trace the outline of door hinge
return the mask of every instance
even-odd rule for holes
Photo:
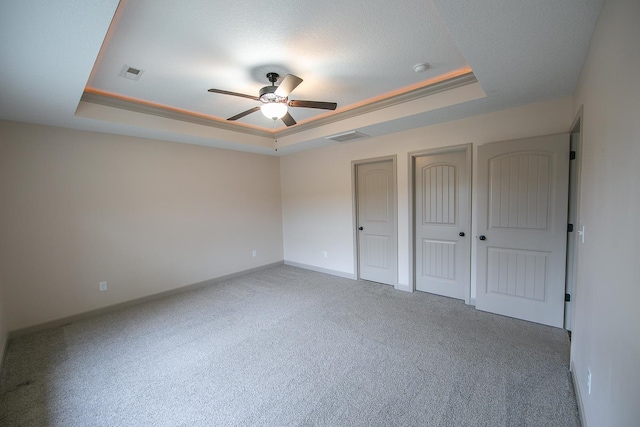
[[[565,293],[565,302],[570,302],[571,300],[571,295],[567,293]]]
[[[576,158],[576,151],[570,151],[570,160],[575,160]]]
[[[573,232],[574,230],[574,225],[572,224],[568,224],[567,228],[567,232]]]

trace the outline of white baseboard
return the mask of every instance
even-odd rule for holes
[[[184,286],[128,301],[74,315],[9,332],[7,340],[40,331],[50,329],[88,318],[148,302],[169,296],[201,288],[250,273],[278,266],[283,265],[283,261],[273,263],[264,265],[211,279],[201,282]]]
[[[412,289],[411,285],[405,284],[396,284],[394,287],[394,289],[405,292],[410,292],[410,293],[414,292],[413,287]]]
[[[310,265],[285,260],[283,264],[287,265],[300,268],[318,272],[340,277],[346,278],[348,279],[357,280],[355,274],[342,272],[338,271]]]
[[[574,391],[578,405],[578,409],[582,427],[587,427],[587,425],[582,397],[580,391],[579,383],[576,375],[576,371],[574,363],[573,364],[573,360],[570,365],[570,369]]]

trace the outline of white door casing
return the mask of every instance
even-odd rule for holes
[[[567,253],[565,293],[570,296],[570,300],[565,302],[565,313],[564,328],[570,331],[572,330],[572,302],[575,297],[574,287],[576,274],[578,242],[578,219],[577,212],[579,204],[578,200],[579,186],[579,160],[581,155],[580,148],[580,123],[579,121],[570,135],[570,153],[573,153],[569,166],[568,223],[572,225],[572,231],[567,231]]]
[[[470,208],[469,204],[470,178],[467,169],[467,155],[466,150],[446,153],[421,156],[415,158],[414,178],[415,236],[415,270],[416,290],[428,292],[459,299],[467,299],[470,286],[470,242],[469,229]]]
[[[569,158],[569,136],[565,134],[488,144],[478,147],[478,219],[476,308],[482,310],[557,327],[563,327],[565,278],[568,174]]]
[[[385,160],[368,163],[361,163],[356,165],[356,186],[358,253],[358,260],[359,278],[367,280],[391,285],[395,285],[397,278],[397,249],[395,191],[394,160]]]

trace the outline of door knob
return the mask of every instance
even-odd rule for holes
[[[483,240],[482,241],[486,240],[486,236],[482,235],[480,235],[479,238],[479,240]]]
[[[464,237],[465,235],[465,233],[464,232],[460,232],[459,235],[460,237]]]
[[[363,229],[363,227],[361,226],[358,228],[361,232]]]

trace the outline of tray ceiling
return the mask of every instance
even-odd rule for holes
[[[6,3],[1,6],[0,23],[3,75],[0,82],[9,102],[0,106],[0,118],[153,138],[271,154],[274,138],[279,138],[283,148],[279,154],[313,148],[327,143],[326,136],[354,130],[374,136],[572,94],[602,2],[598,0],[552,0],[500,2],[495,0],[472,2],[462,0],[384,1],[294,1],[288,0],[229,2],[190,0],[175,2],[157,0],[72,2],[53,5],[45,0]],[[209,87],[254,95],[268,83],[265,74],[271,72],[296,74],[304,80],[290,95],[290,99],[333,101],[339,104],[335,112],[302,108],[289,109],[298,124],[289,128],[256,112],[233,123],[225,119],[257,105],[255,100],[206,92]],[[120,75],[125,66],[144,71],[136,81]],[[424,72],[416,73],[413,66],[426,61],[431,66]]]

